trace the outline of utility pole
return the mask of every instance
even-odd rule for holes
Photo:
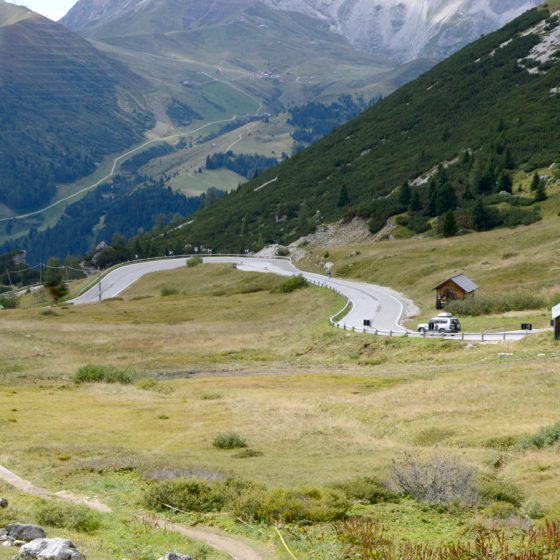
[[[42,277],[42,266],[43,266],[41,262],[39,266],[40,278],[40,284],[43,284]]]
[[[99,302],[103,301],[102,300],[102,291],[101,282],[100,267],[98,267],[98,278],[99,296]]]

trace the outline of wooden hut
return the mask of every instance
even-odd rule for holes
[[[555,306],[552,309],[552,325],[554,329],[554,335],[556,340],[560,340],[560,304]]]
[[[434,288],[436,292],[436,309],[442,309],[449,301],[456,300],[464,300],[467,296],[472,296],[479,287],[476,283],[464,274],[459,274],[444,281]]]

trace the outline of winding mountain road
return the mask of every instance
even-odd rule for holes
[[[297,268],[287,259],[232,256],[212,256],[203,258],[205,264],[235,264],[239,270],[266,273],[272,273],[283,276],[301,275],[310,282],[337,291],[351,302],[351,308],[342,323],[349,329],[362,329],[365,319],[370,320],[373,327],[385,331],[404,334],[407,330],[399,324],[407,308],[409,312],[415,310],[413,303],[390,289],[370,284],[331,278],[322,275],[302,271]],[[101,280],[101,290],[98,283],[80,296],[69,302],[75,305],[93,303],[118,296],[131,285],[146,274],[153,272],[171,270],[186,266],[186,258],[156,260],[125,265],[112,271]]]
[[[331,325],[347,330],[385,336],[424,337],[476,342],[492,342],[517,341],[534,332],[520,331],[446,334],[422,334],[404,327],[401,323],[404,317],[417,315],[418,309],[414,303],[401,294],[389,288],[363,282],[335,278],[299,270],[288,258],[244,256],[204,256],[203,261],[207,264],[233,264],[240,270],[290,276],[300,275],[315,285],[336,291],[349,300],[344,310],[330,319]],[[116,297],[144,275],[153,272],[172,270],[184,267],[188,259],[184,257],[159,259],[123,265],[111,271],[97,283],[81,295],[67,303],[77,305],[89,304]],[[342,318],[336,319],[339,314]]]

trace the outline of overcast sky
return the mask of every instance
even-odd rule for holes
[[[71,7],[75,4],[77,0],[8,0],[15,4],[24,5],[36,12],[37,12],[55,21],[64,16]]]

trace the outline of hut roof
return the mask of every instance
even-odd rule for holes
[[[451,281],[455,283],[467,293],[471,293],[479,289],[479,286],[472,280],[464,274],[459,274],[448,279],[442,282],[432,289],[436,290],[448,282]]]

